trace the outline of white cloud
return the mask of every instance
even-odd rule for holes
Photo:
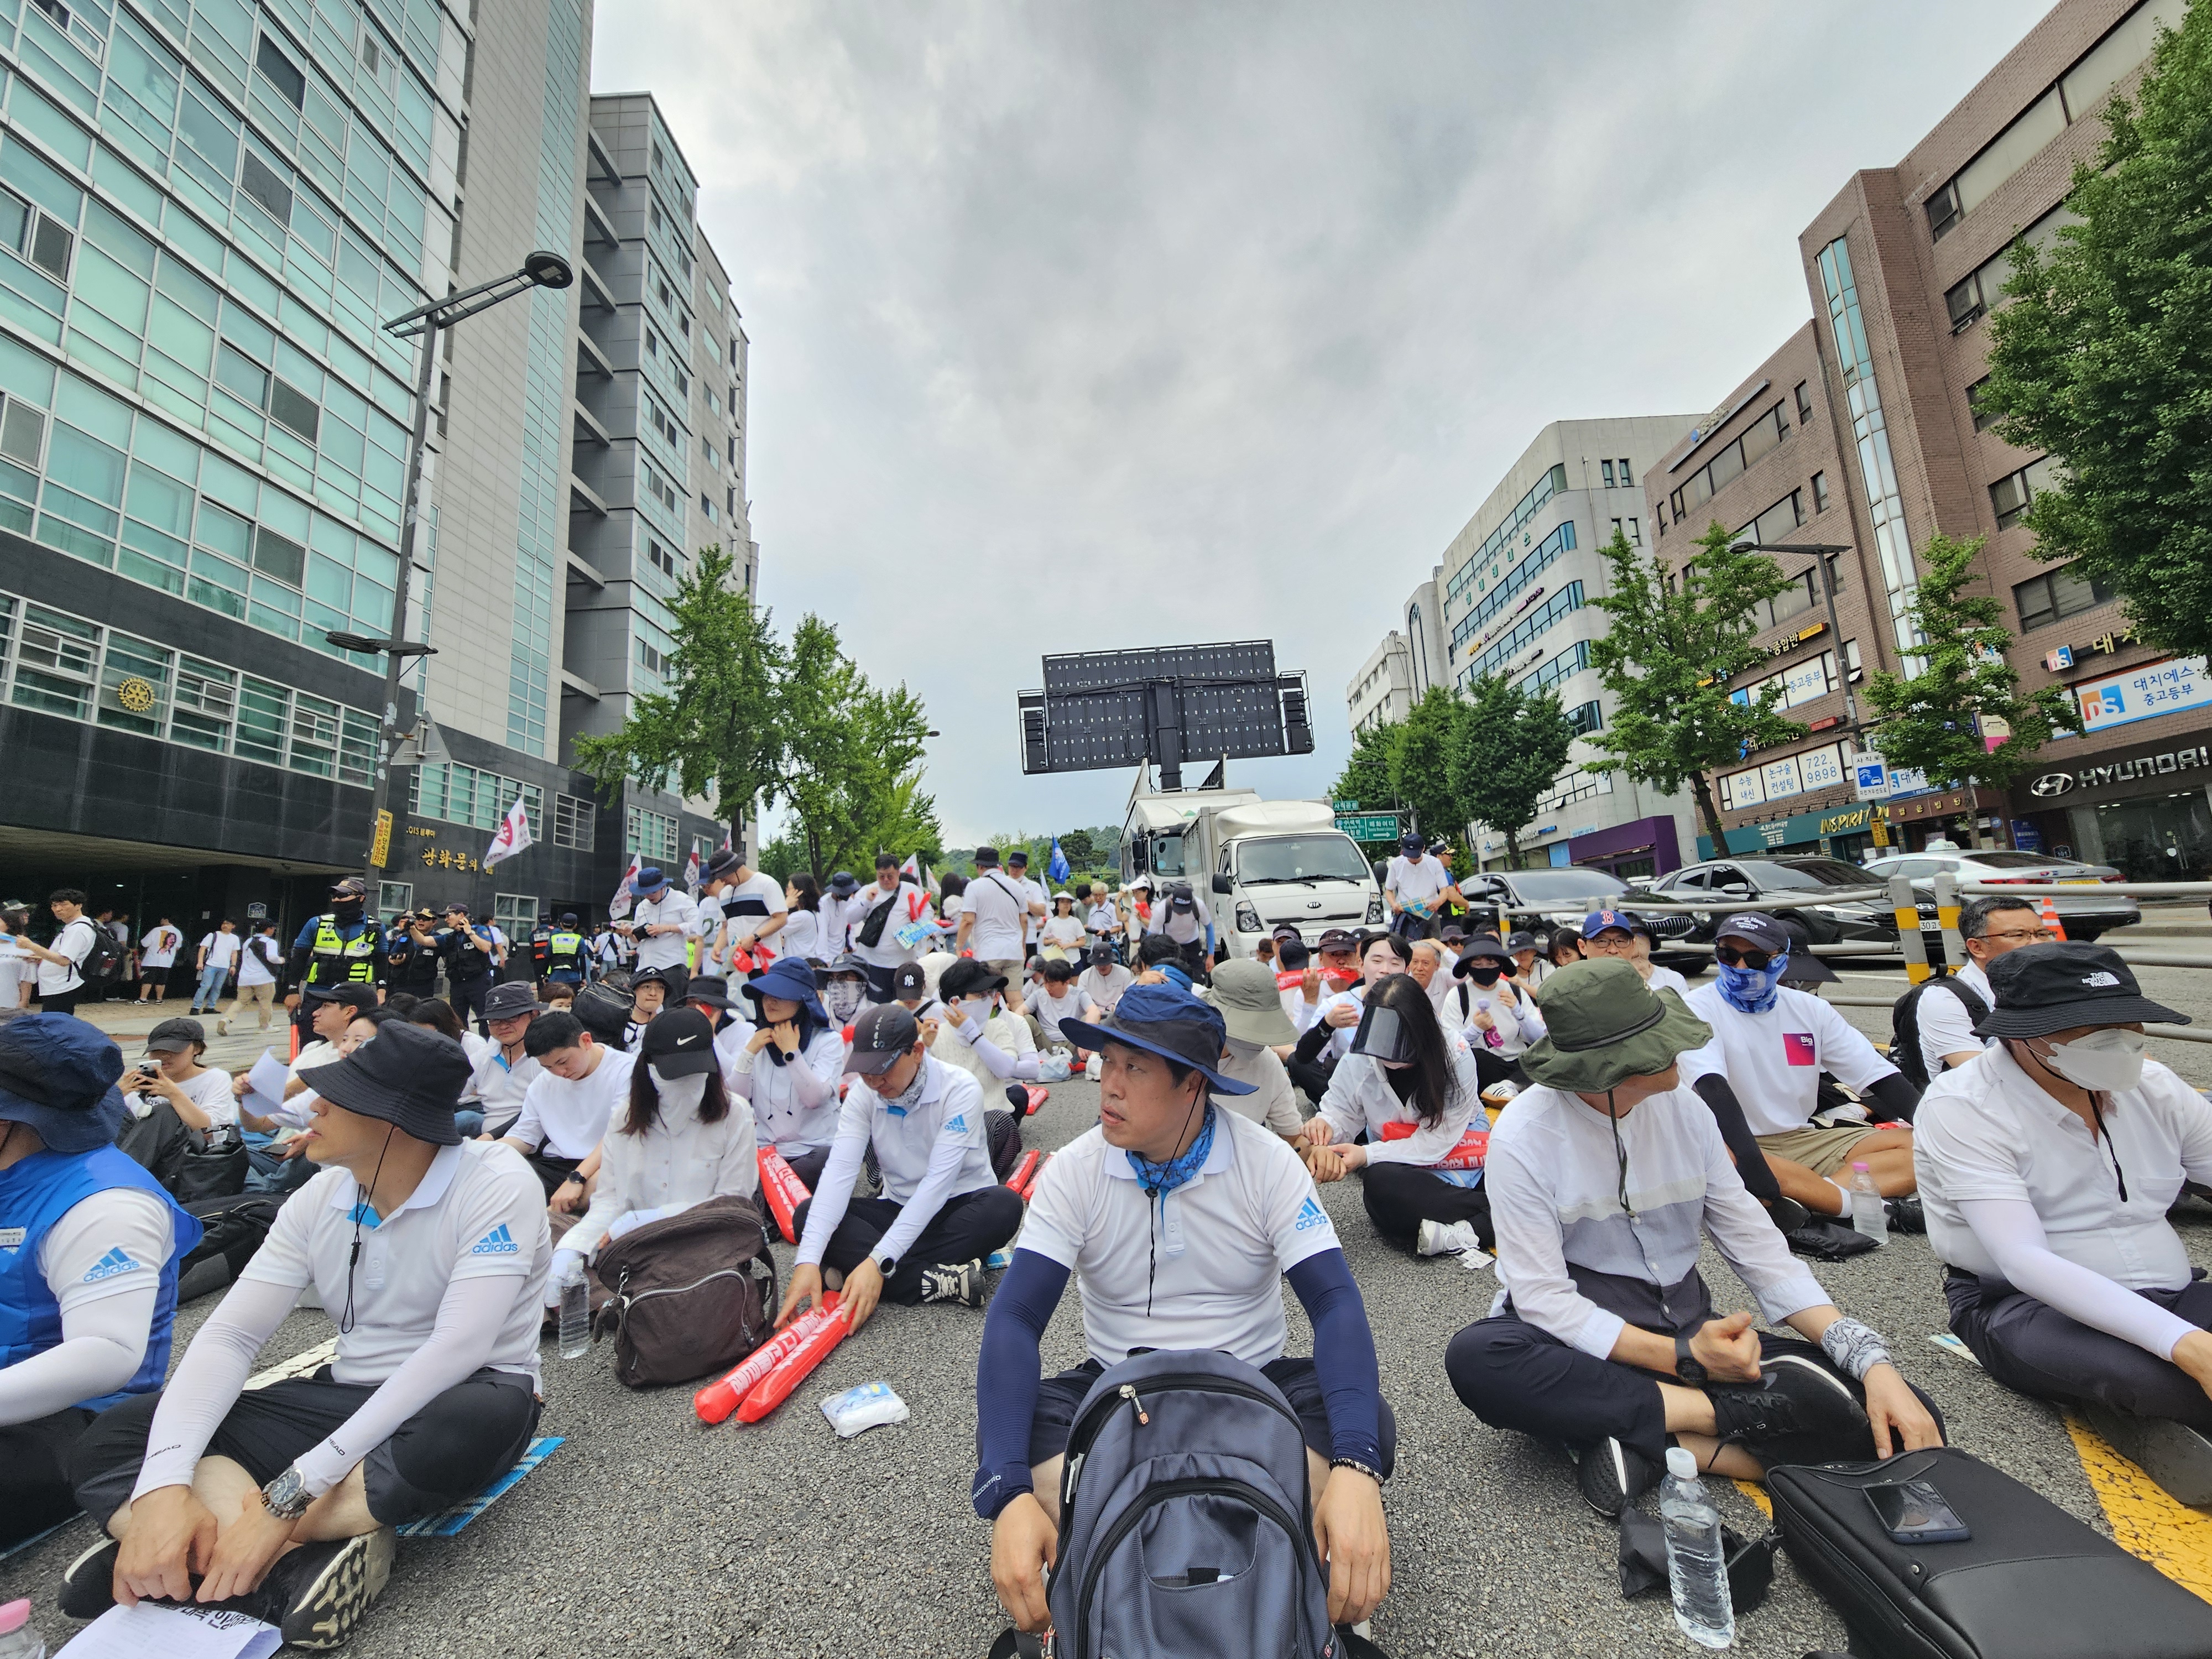
[[[1504,468],[1548,420],[1708,406],[1809,314],[1796,234],[1860,167],[1891,166],[2041,15],[2033,0],[1878,1],[1844,11],[1747,4],[1341,8],[1214,5],[817,7],[634,0],[599,17],[593,84],[653,91],[702,184],[702,218],[731,273],[752,343],[750,477],[765,595],[787,625],[809,609],[834,619],[871,675],[913,685],[940,731],[930,775],[951,837],[1116,820],[1129,779],[1103,773],[1030,780],[1019,775],[1013,698],[1051,651],[1265,636],[1312,680],[1320,754],[1244,766],[1257,787],[1290,795],[1323,791],[1344,751],[1343,685]]]

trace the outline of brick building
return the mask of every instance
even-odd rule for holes
[[[2089,731],[2058,739],[2011,792],[1935,790],[1911,778],[1887,808],[1890,835],[1912,848],[1940,831],[1963,843],[1975,828],[2002,843],[2115,863],[2137,878],[2201,877],[2212,864],[2212,750],[2197,734],[2212,695],[2201,660],[2174,662],[2131,641],[2111,594],[2032,556],[2033,535],[2017,522],[2052,463],[2003,442],[1976,416],[1974,391],[1987,374],[1988,312],[2000,299],[2015,237],[2045,246],[2068,220],[2063,200],[2075,167],[2102,142],[2101,107],[2136,82],[2160,25],[2179,26],[2184,0],[2063,0],[1895,167],[1857,173],[1799,237],[1814,316],[1644,481],[1663,559],[1678,565],[1713,520],[1774,543],[1849,544],[1834,560],[1838,627],[1829,627],[1816,589],[1784,597],[1764,629],[1791,716],[1815,728],[1808,740],[1756,756],[1718,781],[1730,852],[1779,848],[1855,855],[1873,832],[1848,776],[1844,685],[1863,672],[1898,668],[1914,641],[1906,613],[1917,578],[1915,554],[1935,534],[1988,538],[1981,564],[2018,640],[2013,655],[2026,689],[2061,683],[2075,695]],[[1791,574],[1813,562],[1781,556]]]

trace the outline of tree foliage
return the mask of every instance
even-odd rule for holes
[[[1458,841],[1465,839],[1468,818],[1450,781],[1450,758],[1462,706],[1447,687],[1432,684],[1413,707],[1406,721],[1396,726],[1397,739],[1392,753],[1390,786],[1395,799],[1414,811],[1418,829],[1425,836]]]
[[[762,851],[763,867],[780,875],[806,868],[823,876],[840,867],[865,872],[879,849],[937,856],[942,839],[931,796],[921,788],[922,746],[928,723],[921,702],[903,686],[877,688],[842,651],[835,627],[809,613],[787,644],[775,638],[769,614],[728,582],[733,562],[716,546],[702,550],[671,607],[676,624],[665,690],[635,696],[627,721],[615,732],[576,739],[577,763],[611,797],[632,777],[647,787],[709,799],[721,818],[748,818],[780,804],[791,811],[784,835]]]
[[[1575,733],[1555,692],[1525,693],[1504,676],[1492,674],[1476,681],[1470,698],[1459,705],[1447,763],[1447,777],[1463,823],[1481,823],[1500,830],[1506,839],[1509,866],[1517,867],[1521,859],[1518,832],[1531,822],[1567,758]]]
[[[1868,704],[1883,718],[1877,734],[1882,755],[1893,766],[1922,769],[1933,782],[2004,787],[2034,761],[2039,750],[2058,731],[2080,731],[2081,719],[2066,692],[2055,685],[2023,696],[2018,690],[2019,676],[2005,655],[2014,639],[2003,624],[2004,605],[1995,595],[1966,591],[1981,574],[1972,568],[1984,538],[1960,540],[1937,534],[1922,554],[1920,582],[1913,602],[1913,617],[1925,638],[1923,671],[1906,678],[1878,671],[1867,685]],[[1992,749],[1985,740],[1992,722],[2000,722],[2010,733]]]
[[[2063,463],[2063,476],[2036,495],[2025,521],[2038,535],[2037,558],[2078,562],[2079,573],[2110,584],[2141,637],[2180,653],[2212,652],[2212,3],[2191,5],[2179,33],[2163,33],[2134,106],[2115,98],[2104,112],[2109,134],[2093,161],[2077,165],[2067,205],[2079,218],[2044,252],[2018,245],[2006,305],[1991,318],[1990,373],[1976,406],[2000,416],[1997,431],[2009,442],[2048,453]]]
[[[1383,723],[1360,730],[1356,735],[1354,747],[1342,771],[1331,786],[1331,800],[1357,800],[1363,811],[1372,811],[1392,810],[1398,803],[1393,777],[1397,747],[1402,727],[1395,723]]]
[[[1689,787],[1716,848],[1726,845],[1709,773],[1740,763],[1751,751],[1802,738],[1808,728],[1775,712],[1776,692],[1740,703],[1729,696],[1731,680],[1767,663],[1767,654],[1753,642],[1762,606],[1790,585],[1773,559],[1735,549],[1731,532],[1716,521],[1700,540],[1695,560],[1673,577],[1629,544],[1619,531],[1605,550],[1610,591],[1592,602],[1611,619],[1607,635],[1590,643],[1591,659],[1617,702],[1611,729],[1594,739],[1607,757],[1585,763],[1593,773],[1620,771],[1670,793]]]

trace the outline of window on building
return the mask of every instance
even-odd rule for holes
[[[678,562],[675,554],[656,538],[647,537],[647,555],[649,562],[665,575],[672,579],[678,576]]]
[[[526,946],[530,936],[536,927],[540,912],[538,897],[533,895],[495,893],[493,917],[495,924],[507,937],[512,946]]]
[[[625,852],[636,854],[647,862],[673,863],[678,846],[678,819],[635,805],[625,808]]]
[[[2014,601],[2023,632],[2095,609],[2112,599],[2112,592],[2103,582],[2079,574],[2072,564],[2043,573],[2014,586]]]
[[[1809,397],[1808,382],[1802,380],[1796,385],[1795,397],[1800,425],[1809,421],[1812,412],[1812,404]]]
[[[1783,404],[1778,402],[1760,416],[1737,439],[1716,453],[1710,461],[1669,495],[1674,519],[1679,521],[1783,443],[1789,428]]]
[[[1609,520],[1613,537],[1625,539],[1625,531],[1624,520],[1620,517],[1613,517]]]
[[[1775,544],[1802,524],[1804,517],[1802,508],[1802,491],[1793,490],[1737,532],[1737,540],[1771,544]]]
[[[1830,504],[1830,487],[1824,471],[1815,472],[1812,479],[1815,513],[1826,512]]]
[[[264,33],[258,43],[255,64],[257,70],[296,109],[304,108],[306,82],[304,74],[286,55],[272,37]]]
[[[1621,457],[1617,463],[1617,469],[1620,485],[1623,488],[1632,488],[1634,481],[1631,474],[1629,459]]]
[[[636,659],[641,664],[654,674],[664,674],[665,671],[666,659],[663,653],[641,636],[635,640]]]
[[[1609,489],[1615,487],[1613,462],[1610,459],[1601,459],[1601,464],[1602,483],[1605,488]],[[1619,520],[1615,520],[1616,529]]]
[[[594,849],[596,812],[592,802],[564,793],[556,793],[552,842],[556,846],[588,852]]]
[[[413,883],[381,881],[379,884],[379,916],[386,921],[412,910],[414,907],[414,886]]]
[[[1639,519],[1635,516],[1629,516],[1626,520],[1627,538],[1631,546],[1643,546]]]
[[[1978,432],[1985,431],[1993,424],[1997,417],[1984,407],[1983,398],[1990,377],[1985,376],[1967,386],[1966,395],[1972,413],[1973,428]]]
[[[2052,486],[2057,462],[2047,455],[1990,486],[1990,495],[1999,530],[2008,529],[2021,521],[2036,493]]]
[[[1602,714],[1598,700],[1591,700],[1565,713],[1565,718],[1578,736],[1587,736],[1602,729]]]

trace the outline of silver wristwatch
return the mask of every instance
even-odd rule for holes
[[[302,1475],[295,1466],[288,1468],[262,1487],[261,1493],[264,1507],[272,1516],[283,1521],[296,1521],[310,1504],[311,1498],[306,1489]]]

